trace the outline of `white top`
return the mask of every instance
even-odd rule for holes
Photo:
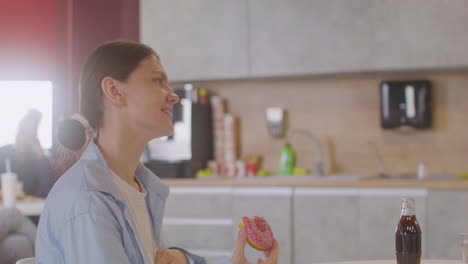
[[[145,200],[147,193],[140,181],[135,177],[137,182],[140,187],[141,192],[132,187],[117,175],[114,173],[115,182],[119,190],[122,194],[128,207],[131,216],[133,221],[133,226],[137,234],[141,238],[138,242],[140,248],[144,255],[146,255],[145,259],[145,263],[154,263],[154,255],[157,249],[156,243],[153,234],[149,215]]]

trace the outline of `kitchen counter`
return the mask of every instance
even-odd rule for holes
[[[280,179],[276,178],[270,178],[266,177],[247,179],[164,179],[162,180],[170,186],[198,186],[202,187],[213,186],[224,186],[263,187],[321,187],[344,188],[409,188],[432,189],[468,189],[468,180],[464,179],[457,179],[417,180],[395,179],[381,179],[367,178],[355,180],[341,180],[337,177],[332,179],[307,179],[304,177],[300,178],[287,179],[287,176]]]
[[[465,208],[468,201],[468,180],[457,179],[454,175],[429,180],[399,179],[398,175],[386,176],[392,179],[383,179],[354,175],[329,175],[324,177],[312,176],[273,176],[254,178],[225,180],[217,179],[164,179],[171,187],[171,193],[167,200],[165,215],[165,232],[169,232],[166,237],[181,238],[170,243],[179,245],[186,242],[186,248],[210,249],[212,259],[222,254],[229,256],[233,244],[223,238],[236,233],[238,220],[243,216],[259,215],[266,218],[275,231],[275,236],[282,246],[282,263],[318,263],[331,260],[329,256],[333,256],[334,260],[391,259],[395,256],[390,250],[394,245],[394,232],[400,213],[401,197],[411,197],[415,199],[417,216],[422,230],[423,259],[461,259],[457,237],[459,233],[467,230],[468,209]],[[197,240],[186,241],[186,237],[197,237]],[[414,178],[414,175],[402,176]],[[380,240],[376,244],[376,235]],[[256,257],[248,255],[252,260]]]

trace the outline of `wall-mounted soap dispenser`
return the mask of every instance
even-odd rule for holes
[[[281,137],[285,136],[286,124],[286,111],[284,108],[278,107],[268,107],[266,110],[265,115],[266,113],[267,126],[269,134],[274,137]]]
[[[380,86],[381,110],[381,125],[384,129],[403,127],[409,127],[421,129],[430,128],[432,119],[432,105],[431,82],[427,80],[416,80],[412,81],[383,81]]]

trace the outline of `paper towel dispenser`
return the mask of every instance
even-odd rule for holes
[[[381,110],[381,124],[382,128],[386,129],[402,127],[404,126],[422,129],[430,128],[432,119],[432,105],[431,82],[427,80],[413,80],[411,81],[383,81],[380,86]]]

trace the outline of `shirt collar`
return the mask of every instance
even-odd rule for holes
[[[123,198],[118,190],[113,178],[112,170],[110,169],[99,148],[92,139],[83,153],[80,160],[84,162],[91,161],[97,161],[97,166],[90,167],[86,166],[85,170],[94,170],[85,172],[85,183],[89,189],[110,194],[122,202]],[[143,185],[148,193],[153,193],[165,199],[169,196],[169,189],[167,185],[163,183],[160,179],[141,163],[139,163],[135,172],[135,175]]]

